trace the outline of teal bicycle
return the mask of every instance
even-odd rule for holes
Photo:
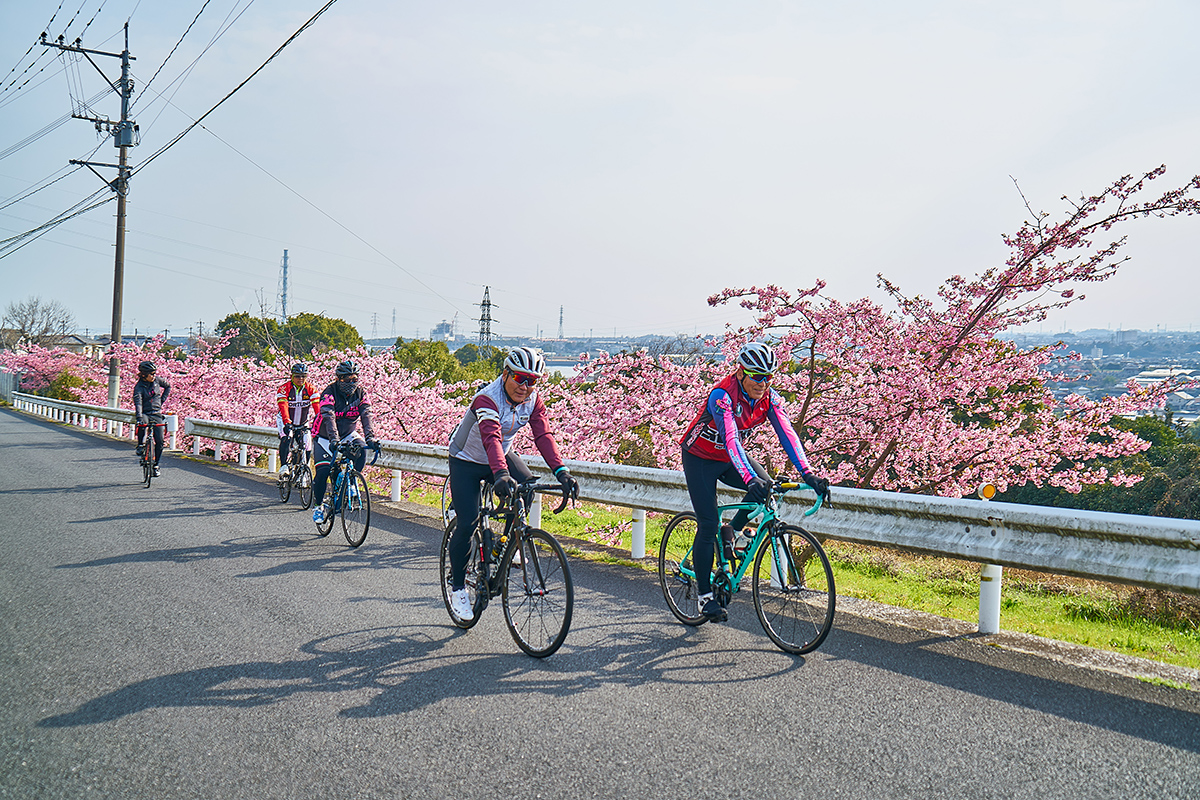
[[[711,581],[713,594],[723,608],[727,606],[749,575],[754,606],[766,634],[780,649],[793,654],[808,653],[820,646],[832,629],[836,599],[834,577],[829,558],[815,536],[799,527],[778,520],[777,496],[807,485],[779,480],[773,484],[771,497],[764,503],[744,502],[718,506],[722,527],[739,511],[749,512],[750,521],[758,520],[755,528],[739,532],[736,542],[722,542],[719,533]],[[659,548],[658,571],[663,594],[674,616],[688,626],[699,626],[707,620],[699,611],[696,575],[692,562],[692,549],[698,527],[695,515],[687,511],[674,517],[667,525]],[[820,497],[804,516],[815,514],[821,505]]]

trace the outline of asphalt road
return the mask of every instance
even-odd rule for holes
[[[226,468],[167,455],[163,477],[146,490],[130,445],[0,409],[0,797],[207,798],[591,798],[1200,798],[1200,694],[989,645],[974,637],[940,635],[843,613],[822,649],[802,659],[776,651],[759,627],[747,597],[735,598],[729,624],[688,629],[673,622],[651,573],[573,559],[577,611],[570,635],[560,652],[541,662],[518,652],[495,605],[469,633],[450,626],[436,581],[436,520],[403,511],[376,514],[366,544],[352,551],[338,533],[320,539],[297,505],[281,506],[269,481]]]

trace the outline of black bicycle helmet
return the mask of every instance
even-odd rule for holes
[[[156,372],[156,367],[151,361],[143,361],[139,363],[138,368],[139,373],[144,374],[151,374]]]
[[[545,359],[538,350],[528,347],[516,347],[511,350],[504,363],[504,367],[510,371],[541,375],[545,372]]]
[[[307,376],[308,369],[306,365],[302,363],[295,363],[291,369],[291,375]]]
[[[775,353],[769,345],[761,342],[748,342],[742,346],[737,357],[738,364],[749,372],[759,374],[773,374],[777,365]]]
[[[355,361],[350,360],[341,362],[337,366],[335,372],[336,377],[341,378],[351,375],[357,375],[359,371],[358,366]]]

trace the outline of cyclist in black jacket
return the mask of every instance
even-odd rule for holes
[[[315,475],[313,484],[314,522],[320,525],[329,511],[322,505],[337,443],[354,436],[356,423],[360,422],[367,447],[378,449],[379,445],[373,434],[370,411],[370,402],[362,388],[358,386],[358,367],[354,361],[345,361],[338,364],[335,372],[336,380],[322,391],[319,403],[320,413],[315,423],[316,440],[314,444]],[[355,468],[361,470],[365,464],[366,453],[360,451],[354,461]]]
[[[156,367],[152,362],[143,361],[138,365],[139,376],[133,391],[133,400],[135,415],[137,422],[137,453],[140,458],[147,444],[146,433],[148,428],[152,429],[154,445],[154,477],[160,476],[159,463],[164,446],[164,435],[165,425],[163,409],[171,390],[170,384],[165,379],[156,377]]]

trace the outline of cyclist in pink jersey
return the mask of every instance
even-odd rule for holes
[[[782,398],[768,385],[777,366],[775,352],[763,342],[749,342],[742,347],[737,358],[737,369],[711,389],[702,408],[690,424],[681,441],[684,473],[697,522],[697,530],[692,553],[699,595],[699,612],[712,621],[725,621],[728,613],[713,596],[710,573],[714,560],[719,520],[716,495],[717,481],[747,491],[745,502],[763,502],[769,498],[772,483],[765,468],[746,453],[741,440],[744,432],[769,421],[789,458],[799,471],[802,479],[827,502],[829,498],[829,482],[813,473],[797,434],[782,409]],[[723,539],[732,540],[733,531],[745,526],[748,512],[740,511],[722,533]]]

